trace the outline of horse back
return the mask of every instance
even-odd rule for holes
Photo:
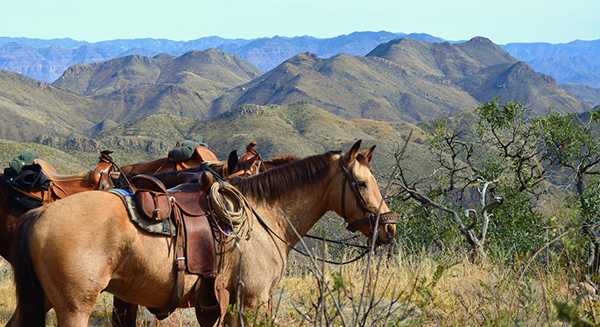
[[[127,176],[132,176],[138,174],[153,174],[157,173],[161,171],[165,171],[164,167],[166,166],[172,170],[171,166],[168,162],[168,158],[157,159],[152,161],[126,165],[120,167],[122,172]]]

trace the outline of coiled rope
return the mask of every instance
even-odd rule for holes
[[[247,240],[249,239],[253,228],[250,217],[251,213],[251,208],[243,194],[230,184],[225,182],[216,182],[210,187],[208,204],[210,210],[215,213],[218,218],[231,226],[233,235],[237,238]],[[217,224],[224,235],[230,235],[226,232]]]

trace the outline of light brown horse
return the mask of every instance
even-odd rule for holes
[[[10,323],[14,326],[44,326],[45,312],[54,307],[59,326],[87,326],[90,315],[103,290],[111,292],[127,301],[149,307],[163,308],[169,301],[174,285],[173,252],[168,238],[156,236],[141,231],[132,224],[121,200],[113,194],[93,191],[78,194],[29,212],[20,226],[13,255],[19,259],[15,266],[18,301],[17,309]],[[384,203],[370,164],[374,147],[360,152],[360,140],[347,153],[334,152],[308,157],[248,178],[235,178],[230,181],[247,199],[258,215],[249,217],[254,227],[248,240],[230,241],[224,245],[219,273],[224,280],[232,306],[239,299],[245,310],[265,310],[264,314],[270,314],[273,292],[285,270],[287,258],[292,246],[299,241],[293,229],[303,236],[330,209],[343,217],[350,226],[378,244],[390,243],[393,239],[397,217]],[[179,307],[196,307],[196,300],[194,291],[200,281],[196,275],[188,275],[184,294]],[[225,324],[235,325],[238,321],[228,314],[225,318]],[[197,316],[203,312],[196,308]]]

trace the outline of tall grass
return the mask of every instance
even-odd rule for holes
[[[592,326],[598,323],[599,302],[591,294],[573,292],[569,285],[575,285],[578,279],[563,268],[562,264],[552,262],[550,266],[535,262],[530,264],[526,273],[522,274],[523,261],[520,265],[508,261],[479,264],[472,263],[466,255],[458,253],[441,257],[434,257],[426,252],[409,255],[397,250],[391,257],[385,248],[381,248],[374,256],[370,271],[365,271],[367,258],[351,264],[340,266],[318,263],[310,267],[305,258],[294,254],[291,258],[287,273],[279,284],[277,292],[274,296],[274,316],[267,318],[261,317],[252,312],[245,312],[247,326],[403,326],[408,325],[431,326],[543,326],[566,325]],[[2,261],[0,281],[0,324],[7,324],[16,302],[10,266]],[[179,310],[164,321],[158,321],[144,309],[138,317],[138,326],[197,326],[193,309]],[[112,307],[112,296],[104,294],[96,307],[89,325],[100,326],[109,326]],[[56,325],[56,320],[51,310],[47,319],[48,325]]]

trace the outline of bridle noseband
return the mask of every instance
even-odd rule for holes
[[[340,167],[343,173],[342,180],[342,199],[341,206],[342,216],[347,222],[347,217],[345,207],[345,198],[346,183],[348,182],[351,190],[354,194],[359,207],[364,211],[364,217],[348,224],[347,229],[353,233],[365,225],[369,224],[371,228],[371,233],[373,233],[377,224],[377,219],[379,220],[379,224],[396,224],[398,220],[397,214],[393,212],[378,213],[369,208],[367,202],[360,192],[359,186],[355,176],[351,173],[351,169],[349,170],[345,168],[344,163],[343,156],[339,158]]]

